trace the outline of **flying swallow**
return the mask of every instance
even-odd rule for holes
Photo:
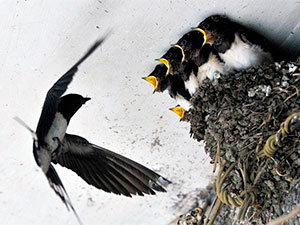
[[[93,144],[84,138],[79,136],[65,133],[72,117],[79,109],[84,104],[91,99],[77,94],[69,94],[62,96],[65,93],[75,74],[78,70],[78,66],[83,62],[103,43],[104,39],[97,41],[79,61],[60,78],[54,84],[47,93],[46,97],[36,131],[35,133],[25,125],[24,125],[33,135],[33,154],[37,165],[41,168],[49,182],[50,186],[61,199],[68,209],[71,208],[75,214],[79,222],[82,223],[79,218],[61,181],[53,165],[58,164],[73,171],[89,184],[105,191],[130,197],[134,195],[155,194],[155,191],[165,192],[165,189],[160,185],[166,185],[171,182],[158,174],[142,165],[127,158],[104,148]]]

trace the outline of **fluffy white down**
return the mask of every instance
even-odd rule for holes
[[[211,53],[209,57],[207,62],[201,65],[198,70],[198,74],[197,79],[198,77],[199,82],[201,82],[205,79],[208,78],[211,80],[213,80],[217,74],[223,74],[226,72],[224,66],[215,55]]]
[[[245,69],[253,65],[260,65],[264,63],[272,60],[271,54],[268,52],[263,51],[263,50],[260,46],[256,45],[250,45],[242,41],[238,35],[236,33],[234,42],[232,44],[231,48],[224,53],[220,53],[220,55],[221,59],[225,62],[225,66],[227,70],[240,70]]]
[[[177,95],[175,98],[176,101],[178,105],[179,105],[184,109],[187,111],[192,107],[191,103],[182,96],[181,95]]]
[[[199,86],[199,83],[197,78],[194,73],[192,73],[189,78],[190,79],[184,82],[184,83],[187,90],[189,91],[190,95],[193,95],[196,91]]]

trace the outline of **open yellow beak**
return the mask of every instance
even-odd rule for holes
[[[183,56],[181,62],[184,62],[185,60],[185,54],[183,48],[177,44],[176,44],[172,46],[179,48],[181,51]]]
[[[156,77],[154,76],[149,76],[141,78],[143,79],[150,83],[154,88],[155,90],[157,88],[158,82]]]
[[[168,75],[170,71],[170,64],[168,60],[164,58],[160,58],[155,60],[158,61],[164,64],[167,68],[166,76],[167,75]]]
[[[203,35],[204,41],[202,45],[202,46],[206,43],[207,39],[207,35],[205,31],[199,28],[194,28],[192,29],[202,33]]]
[[[181,120],[183,118],[185,111],[182,107],[178,106],[171,108],[170,109],[170,110],[177,114],[180,118]]]

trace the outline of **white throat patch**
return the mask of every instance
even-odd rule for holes
[[[67,120],[65,119],[61,113],[57,112],[55,115],[52,125],[49,130],[47,135],[45,138],[46,143],[48,143],[51,151],[55,150],[58,146],[57,140],[53,140],[53,138],[57,137],[60,141],[62,141],[64,137],[67,127]]]

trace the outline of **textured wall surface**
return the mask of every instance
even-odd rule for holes
[[[67,169],[56,167],[74,205],[85,224],[128,225],[165,225],[188,208],[196,188],[204,188],[212,177],[208,156],[203,151],[203,146],[189,137],[189,125],[178,122],[178,118],[167,108],[177,105],[166,93],[152,95],[152,87],[140,78],[149,74],[155,65],[154,59],[162,55],[169,45],[179,39],[182,34],[194,26],[211,13],[224,13],[258,29],[279,45],[286,46],[295,53],[300,47],[296,43],[300,38],[300,1],[243,1],[229,0],[225,1],[207,0],[203,1],[179,0],[167,1],[129,0],[109,1],[105,0],[65,1],[28,0],[8,1],[0,0],[0,99],[1,114],[0,147],[1,151],[0,164],[0,212],[1,224],[76,224],[75,216],[69,212],[50,188],[43,174],[35,164],[32,154],[32,141],[29,133],[11,118],[18,115],[32,127],[36,127],[46,92],[50,87],[86,50],[102,34],[111,28],[111,35],[103,45],[80,69],[69,88],[68,93],[79,93],[92,98],[75,116],[69,127],[68,132],[84,136],[91,142],[127,156],[155,170],[174,182],[168,188],[168,192],[152,196],[127,198],[108,194],[89,186],[76,175]],[[177,205],[186,196],[184,204]]]

